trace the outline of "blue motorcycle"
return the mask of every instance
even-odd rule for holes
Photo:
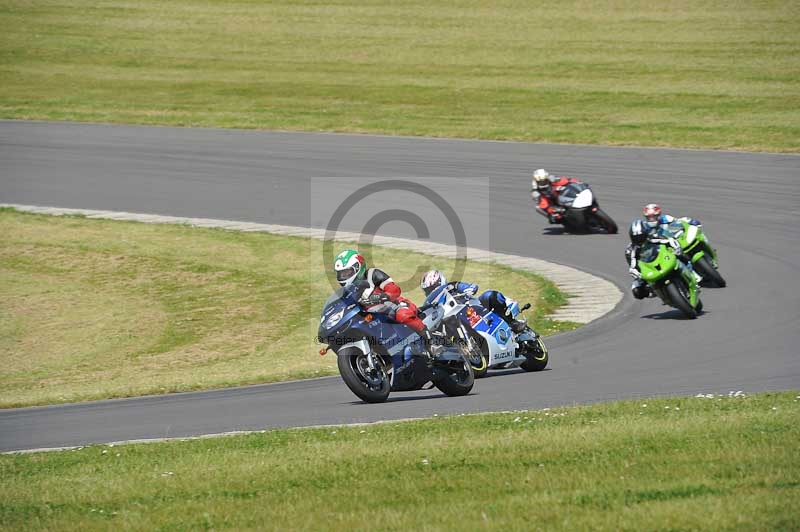
[[[425,303],[445,309],[445,316],[455,315],[462,330],[466,328],[467,332],[465,340],[460,338],[465,335],[450,322],[445,322],[446,336],[456,339],[469,360],[476,378],[485,376],[489,369],[504,369],[518,367],[530,372],[543,370],[547,365],[549,358],[548,351],[540,335],[527,325],[521,333],[515,333],[504,319],[496,313],[483,305],[479,299],[464,293],[451,293],[444,284],[432,291],[427,297]],[[516,301],[509,300],[508,309],[513,319],[529,308],[530,304],[520,307]]]
[[[346,385],[356,396],[369,403],[385,402],[391,391],[405,391],[421,389],[428,381],[448,396],[463,396],[470,392],[474,383],[474,376],[471,365],[457,345],[447,342],[436,356],[431,358],[427,353],[420,335],[410,327],[393,321],[388,314],[367,312],[358,304],[355,285],[338,289],[326,302],[323,308],[318,333],[318,341],[326,346],[319,354],[332,350],[336,353],[339,372]],[[434,329],[441,326],[445,320],[444,311],[439,305],[431,304],[418,308],[425,323]],[[397,374],[396,370],[403,362],[415,358],[412,370]]]

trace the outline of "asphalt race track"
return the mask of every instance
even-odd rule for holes
[[[470,246],[534,257],[576,267],[613,281],[627,294],[613,313],[575,332],[549,338],[551,361],[547,371],[531,375],[514,369],[477,382],[471,396],[450,399],[435,390],[393,394],[385,405],[363,405],[337,377],[205,392],[0,411],[0,451],[286,427],[365,422],[467,412],[530,409],[637,397],[800,389],[800,156],[792,155],[465,141],[367,136],[0,121],[0,203],[55,206],[325,227],[337,206],[359,188],[375,181],[402,179],[424,184],[443,196],[462,220]],[[650,201],[660,202],[668,213],[699,217],[717,250],[728,288],[702,290],[705,312],[696,320],[686,320],[656,300],[634,301],[629,294],[630,280],[624,258],[627,223]],[[583,178],[593,186],[602,207],[620,224],[620,235],[569,235],[549,226],[534,210],[528,194],[531,170],[539,167]],[[409,224],[373,212],[408,210],[426,221],[432,240],[451,243],[455,232],[426,197],[387,190],[364,200],[343,219],[341,229],[360,231],[370,219],[385,234],[406,237],[415,235]]]

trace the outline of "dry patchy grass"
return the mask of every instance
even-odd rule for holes
[[[192,390],[336,374],[334,357],[319,358],[315,342],[319,311],[332,289],[320,261],[321,243],[297,238],[170,225],[159,225],[25,214],[0,210],[0,232],[5,236],[0,251],[0,360],[0,407],[16,406]],[[543,314],[562,301],[555,290],[538,277],[495,266],[468,263],[466,278],[480,280],[484,288],[495,287],[526,301],[538,303],[538,319],[533,322],[544,334],[572,326],[544,321]],[[399,279],[411,278],[419,266],[451,268],[453,262],[416,254],[374,248],[373,259]],[[403,287],[416,302],[423,299],[417,285]]]

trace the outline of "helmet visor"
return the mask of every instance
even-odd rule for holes
[[[350,267],[336,272],[337,281],[341,283],[347,280],[356,275],[359,270],[359,265],[354,265]]]

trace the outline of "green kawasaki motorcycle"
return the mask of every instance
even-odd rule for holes
[[[707,283],[721,288],[726,286],[726,281],[718,271],[718,265],[716,251],[710,244],[703,231],[701,226],[693,225],[684,220],[678,219],[670,223],[668,230],[679,243],[684,252],[690,259],[693,264],[693,268],[703,277],[703,286]]]
[[[649,284],[653,290],[665,304],[678,309],[688,318],[695,319],[702,308],[702,303],[699,297],[699,288],[696,280],[689,268],[682,264],[671,247],[664,244],[650,243],[639,253],[638,264],[642,279]]]

